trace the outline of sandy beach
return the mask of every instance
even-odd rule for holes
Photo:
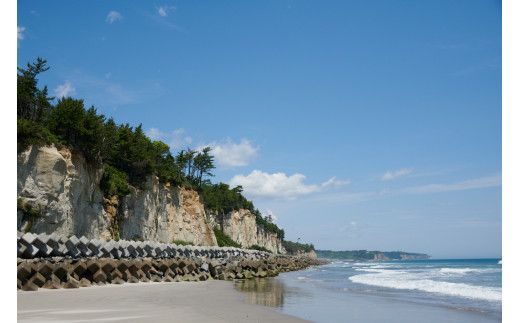
[[[17,296],[17,312],[18,322],[199,322],[308,322],[303,320],[280,313],[263,306],[248,304],[243,301],[244,295],[234,290],[232,283],[224,281],[208,281],[204,282],[148,283],[96,286],[86,288],[74,289],[47,290],[41,289],[35,292],[26,292],[18,291]]]

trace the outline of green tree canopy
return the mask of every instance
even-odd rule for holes
[[[48,97],[48,90],[46,85],[43,89],[38,89],[38,80],[37,76],[41,73],[46,71],[50,68],[46,66],[47,61],[38,57],[35,63],[27,63],[27,69],[18,68],[17,81],[17,115],[22,118],[29,120],[38,121],[44,120],[49,112],[51,105],[50,103],[55,97]]]

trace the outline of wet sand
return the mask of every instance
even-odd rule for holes
[[[317,288],[311,283],[296,279],[302,272],[289,272],[272,278],[248,280],[234,280],[235,289],[245,294],[245,302],[271,307],[284,314],[294,315],[313,322],[352,322],[375,323],[385,322],[406,323],[414,323],[418,322],[425,323],[460,323],[464,322],[483,323],[500,322],[501,318],[486,313],[435,306],[417,302],[402,301],[391,297],[379,297],[366,293],[330,290],[325,288]]]
[[[18,322],[149,322],[303,322],[307,321],[277,312],[267,307],[249,304],[243,302],[244,295],[234,290],[233,283],[222,281],[208,281],[204,282],[146,283],[98,286],[76,289],[69,289],[51,290],[41,289],[35,292],[27,292],[17,291],[17,310]]]

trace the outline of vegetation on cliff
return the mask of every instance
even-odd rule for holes
[[[313,244],[305,244],[297,242],[287,241],[283,241],[283,245],[286,250],[288,254],[296,254],[299,252],[303,252],[307,253],[313,250],[315,250]]]
[[[241,194],[242,187],[231,188],[225,183],[212,184],[210,180],[214,167],[214,158],[210,153],[210,146],[196,152],[188,148],[175,154],[170,151],[170,147],[163,142],[150,140],[143,131],[142,126],[133,127],[128,124],[117,125],[112,118],[107,119],[103,114],[98,114],[94,106],[86,108],[83,100],[69,97],[60,98],[53,104],[54,97],[49,97],[47,87],[38,89],[38,75],[48,70],[47,61],[39,58],[33,63],[28,63],[26,68],[18,68],[17,83],[17,136],[19,148],[23,148],[29,145],[44,145],[53,143],[57,146],[62,146],[81,151],[89,163],[105,168],[100,185],[106,197],[124,196],[132,192],[131,187],[146,189],[146,178],[150,175],[156,175],[161,182],[197,190],[203,198],[206,208],[225,213],[235,210],[247,209],[256,215],[257,224],[263,226],[265,232],[274,232],[280,239],[284,240],[284,231],[274,224],[264,219],[254,205]]]
[[[215,228],[213,230],[219,247],[231,247],[242,248],[242,245],[232,240],[232,238],[225,234],[221,231]]]
[[[215,228],[213,230],[219,247],[229,247],[244,248],[241,244],[236,242],[230,237],[221,231]],[[272,251],[260,246],[256,245],[252,245],[246,248],[248,249],[262,251],[270,253],[272,253]]]

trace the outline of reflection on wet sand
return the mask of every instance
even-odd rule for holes
[[[288,297],[292,298],[300,296],[303,296],[304,292],[293,286],[290,289],[282,280],[275,278],[254,278],[256,279],[242,280],[235,280],[235,288],[245,294],[245,302],[260,305],[272,307],[283,307],[284,299]]]

